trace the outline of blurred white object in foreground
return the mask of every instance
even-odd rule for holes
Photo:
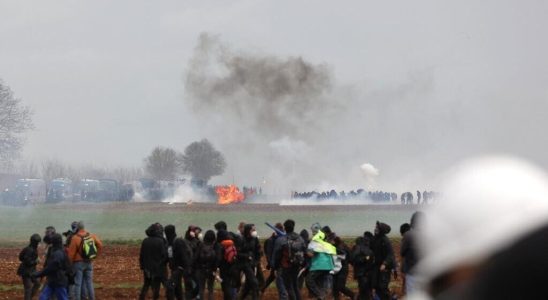
[[[421,226],[421,233],[419,237],[419,247],[422,251],[422,258],[417,267],[417,274],[425,284],[439,276],[463,266],[473,266],[478,265],[491,255],[516,241],[520,237],[548,223],[548,176],[540,169],[520,159],[497,156],[465,161],[450,172],[442,186],[442,198],[434,205],[425,210],[426,215]]]

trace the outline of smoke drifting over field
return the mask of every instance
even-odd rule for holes
[[[329,97],[333,79],[328,67],[324,64],[314,64],[305,60],[301,57],[293,57],[281,58],[273,56],[235,52],[222,44],[218,38],[203,33],[199,38],[187,75],[186,82],[187,99],[198,112],[212,112],[222,115],[224,120],[240,124],[269,139],[278,139],[284,136],[299,137],[307,136],[310,129],[305,125],[314,126],[335,107],[333,99]]]
[[[327,163],[317,163],[321,161],[327,162],[325,145],[333,136],[334,129],[338,128],[335,120],[346,110],[343,99],[338,99],[335,95],[333,73],[325,63],[313,63],[301,57],[278,57],[270,55],[236,51],[223,44],[218,37],[202,34],[199,38],[194,55],[189,64],[185,84],[187,103],[200,115],[206,117],[205,125],[212,136],[212,140],[220,143],[222,148],[227,152],[229,168],[237,177],[238,184],[249,184],[268,183],[270,191],[286,193],[289,188],[317,184],[316,180],[321,178],[325,180],[325,172],[313,175]],[[242,178],[242,174],[253,174],[255,178],[247,176]]]

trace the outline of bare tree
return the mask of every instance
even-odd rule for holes
[[[120,167],[112,170],[111,173],[113,174],[113,178],[120,182],[121,183],[126,183],[137,180],[143,176],[143,173],[141,168],[128,167]]]
[[[153,149],[151,153],[148,157],[144,159],[145,169],[146,173],[154,179],[159,180],[171,180],[176,179],[177,172],[179,168],[179,154],[174,150],[170,148],[164,148],[158,146]]]
[[[14,168],[13,173],[17,174],[20,176],[24,178],[38,178],[39,176],[39,171],[38,167],[35,163],[34,161],[22,161],[17,164]]]
[[[58,178],[66,177],[68,168],[65,164],[58,160],[54,159],[50,159],[42,162],[41,177],[49,184],[53,179]]]
[[[20,99],[15,98],[11,89],[0,80],[0,162],[5,163],[10,163],[13,159],[17,157],[21,150],[23,145],[23,141],[21,134],[33,128],[32,118],[32,113],[29,107],[22,106]]]
[[[184,172],[189,173],[192,177],[194,179],[204,180],[206,183],[211,177],[223,174],[226,167],[226,163],[222,153],[215,149],[211,143],[206,138],[198,142],[194,142],[187,146],[182,157],[182,167]]]

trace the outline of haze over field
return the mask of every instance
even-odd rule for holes
[[[548,128],[548,71],[547,2],[531,1],[402,1],[385,3],[377,1],[331,2],[257,1],[204,1],[197,3],[129,1],[57,2],[30,1],[0,2],[0,77],[34,112],[35,130],[27,134],[22,161],[39,161],[53,158],[72,164],[142,167],[143,158],[157,145],[183,150],[187,144],[207,137],[226,157],[227,169],[224,175],[213,178],[213,183],[264,186],[266,192],[285,194],[288,190],[378,188],[385,190],[436,189],[438,173],[461,158],[494,152],[518,155],[548,168],[547,143],[543,128]]]

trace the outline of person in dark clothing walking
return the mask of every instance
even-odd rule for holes
[[[40,283],[36,277],[32,277],[32,274],[36,272],[36,267],[39,261],[38,256],[38,252],[37,248],[41,240],[41,236],[37,234],[33,234],[30,238],[30,242],[28,246],[21,250],[19,257],[20,265],[17,271],[17,275],[19,275],[22,279],[23,284],[24,288],[24,299],[29,300],[33,298],[38,291],[40,287]]]
[[[196,273],[196,258],[198,249],[201,243],[199,237],[201,233],[201,228],[196,226],[190,225],[187,230],[185,234],[185,241],[190,248],[192,253],[191,264],[190,268],[188,272],[184,272],[183,277],[184,282],[185,286],[185,299],[194,299],[199,293],[199,287],[197,278]]]
[[[276,232],[272,232],[272,236],[265,240],[263,247],[267,262],[266,270],[270,270],[269,275],[266,280],[264,285],[261,289],[261,294],[265,294],[264,293],[271,283],[275,281],[278,293],[278,299],[287,299],[287,292],[283,284],[283,279],[279,276],[276,275],[277,271],[272,265],[273,257],[273,253],[275,242],[280,236]],[[283,225],[280,223],[276,223],[275,226],[280,232],[284,231]]]
[[[177,268],[174,263],[173,252],[173,248],[174,242],[177,236],[175,226],[171,224],[164,226],[164,232],[167,244],[167,249],[168,263],[169,273],[167,283],[174,297],[175,295],[175,286],[176,286],[173,275],[177,270]]]
[[[418,263],[419,259],[417,235],[418,226],[417,224],[423,216],[423,212],[416,212],[412,215],[410,225],[411,229],[403,235],[403,237],[400,250],[400,254],[402,258],[402,271],[405,275],[405,279],[404,284],[406,294],[411,293],[416,288],[414,267]]]
[[[183,300],[183,295],[182,280],[185,276],[188,277],[190,276],[193,259],[193,255],[192,250],[187,241],[187,240],[181,237],[178,237],[173,240],[172,253],[173,251],[173,260],[172,272],[170,281],[173,287],[174,291],[175,299],[179,300]]]
[[[340,299],[339,293],[343,294],[353,300],[356,294],[346,286],[347,279],[349,271],[349,263],[351,255],[351,251],[348,247],[340,237],[336,236],[334,240],[334,244],[336,248],[337,252],[337,256],[341,259],[341,264],[342,266],[338,273],[334,274],[333,279],[333,296],[334,300]]]
[[[300,235],[294,232],[295,222],[289,218],[283,223],[286,235],[278,238],[275,243],[272,255],[272,265],[281,277],[283,281],[283,285],[286,290],[288,298],[292,300],[300,300],[301,296],[298,284],[298,275],[305,262],[306,248],[305,242]]]
[[[370,247],[370,237],[359,237],[355,240],[355,244],[352,250],[351,259],[354,270],[354,279],[357,281],[359,290],[358,299],[363,300],[370,300],[372,295],[372,285],[371,274],[374,267],[374,254]]]
[[[219,266],[220,276],[222,281],[221,286],[223,293],[223,300],[230,300],[234,299],[233,286],[235,286],[234,280],[236,280],[234,273],[235,268],[237,267],[235,263],[236,255],[236,248],[234,242],[230,237],[229,233],[225,229],[220,229],[217,234],[217,240],[220,246],[221,251],[220,252]]]
[[[198,247],[195,266],[195,271],[198,282],[200,299],[205,300],[205,299],[212,300],[214,299],[214,291],[215,273],[219,264],[220,252],[219,254],[220,248],[216,246],[216,238],[215,234],[212,230],[208,230],[205,234],[203,242]],[[205,291],[206,287],[208,291],[206,299],[205,295]]]
[[[261,254],[260,242],[257,237],[257,233],[254,224],[246,224],[244,227],[242,237],[242,242],[237,251],[237,262],[238,270],[245,275],[245,284],[242,290],[239,299],[245,299],[251,292],[252,299],[257,300],[259,295],[259,290],[258,281],[255,273],[256,269],[257,261],[260,260]]]
[[[49,240],[51,243],[51,248],[50,255],[47,259],[47,263],[45,267],[42,271],[34,273],[32,276],[38,278],[46,276],[47,280],[43,290],[40,295],[39,300],[48,300],[54,294],[57,300],[68,300],[68,279],[67,272],[69,272],[71,268],[69,260],[66,253],[63,248],[62,236],[56,233],[49,236]]]
[[[144,300],[148,291],[149,287],[151,287],[153,292],[153,299],[159,299],[160,291],[160,284],[163,284],[166,289],[166,295],[168,295],[168,299],[171,299],[171,292],[167,284],[167,272],[166,265],[168,261],[167,248],[167,244],[163,236],[163,228],[160,223],[151,224],[146,231],[147,237],[143,241],[141,245],[139,260],[141,269],[144,275],[144,283],[139,296],[139,300]]]
[[[42,240],[46,246],[46,249],[44,255],[44,263],[43,265],[44,269],[47,264],[47,258],[50,256],[51,252],[51,245],[52,245],[51,241],[51,237],[55,234],[56,234],[56,230],[54,226],[49,226],[45,228],[45,230],[44,235]]]
[[[381,300],[390,300],[390,293],[388,286],[391,279],[392,270],[395,265],[395,259],[391,242],[386,235],[390,232],[391,229],[389,225],[377,221],[374,232],[375,234],[372,243],[372,248],[375,258],[375,266],[373,270],[373,287]]]

